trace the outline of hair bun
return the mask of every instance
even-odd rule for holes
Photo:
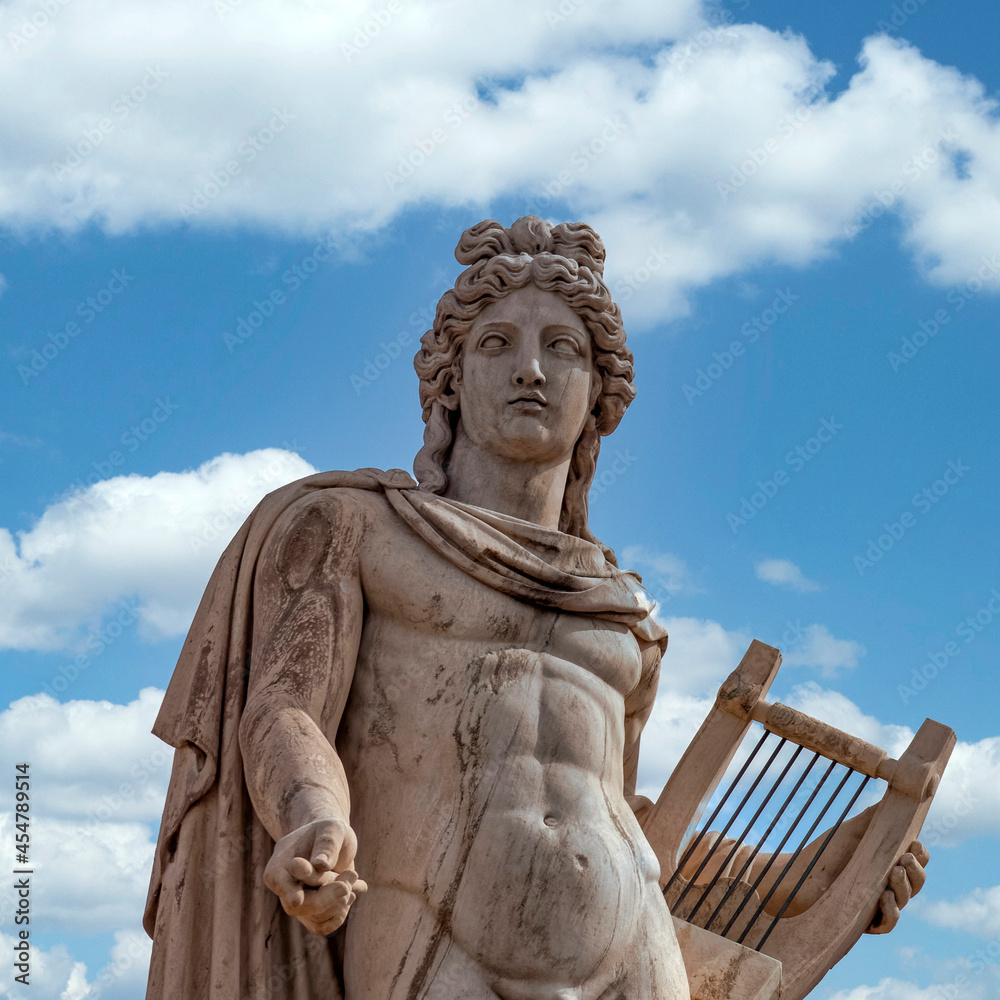
[[[484,220],[463,233],[455,252],[458,262],[467,266],[501,255],[527,254],[533,256],[545,253],[573,260],[580,266],[586,267],[599,277],[604,274],[605,248],[598,234],[588,224],[580,222],[552,225],[543,219],[530,215],[517,219],[508,230],[496,220]]]

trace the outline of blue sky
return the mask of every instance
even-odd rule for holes
[[[953,727],[961,740],[930,821],[930,882],[891,937],[864,940],[815,992],[839,1000],[995,996],[1000,975],[1000,731],[996,719],[998,640],[996,345],[1000,275],[1000,133],[995,112],[997,8],[982,2],[811,6],[753,1],[725,6],[568,3],[488,26],[461,7],[395,4],[375,31],[370,16],[385,6],[313,5],[291,15],[255,1],[143,6],[145,21],[110,3],[97,25],[70,3],[29,36],[23,23],[42,7],[20,0],[0,5],[0,66],[9,84],[0,117],[0,643],[4,759],[31,759],[35,771],[37,997],[139,997],[145,952],[138,921],[169,763],[148,730],[211,565],[262,493],[318,468],[410,467],[422,434],[412,356],[440,295],[460,271],[452,254],[461,230],[485,217],[509,223],[534,205],[554,220],[588,220],[605,236],[609,273],[636,358],[638,398],[605,446],[591,507],[591,528],[644,574],[672,634],[656,713],[644,743],[641,781],[654,793],[751,637],[783,647],[787,657],[772,694],[896,752],[928,715]],[[0,968],[0,995],[18,995]]]

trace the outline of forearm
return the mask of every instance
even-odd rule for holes
[[[350,797],[343,765],[336,751],[314,720],[303,709],[290,705],[275,706],[261,699],[247,705],[240,728],[240,741],[247,785],[257,814],[275,841],[316,819],[337,819],[350,824]]]
[[[873,811],[873,806],[845,822],[832,837],[817,861],[813,864],[828,835],[826,831],[807,844],[796,857],[788,852],[776,855],[760,853],[745,877],[752,883],[764,872],[757,891],[761,899],[771,894],[764,912],[774,915],[784,906],[790,894],[808,869],[809,874],[794,899],[785,910],[784,916],[796,916],[815,903],[842,870],[853,853],[867,828]]]

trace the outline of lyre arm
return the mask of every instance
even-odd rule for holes
[[[939,778],[931,762],[904,758],[896,760],[888,756],[885,750],[783,704],[758,700],[751,711],[751,718],[776,735],[872,778],[881,779],[891,784],[895,790],[919,801],[928,795],[934,796]],[[933,787],[926,787],[929,780]]]

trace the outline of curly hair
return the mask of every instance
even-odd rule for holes
[[[588,493],[596,469],[601,437],[613,432],[635,395],[633,357],[627,346],[620,312],[603,280],[605,249],[597,233],[584,223],[553,225],[534,216],[519,218],[508,230],[495,220],[486,220],[464,231],[454,255],[465,267],[450,290],[440,298],[432,328],[425,333],[413,364],[420,380],[419,392],[425,426],[424,444],[414,460],[414,472],[421,489],[440,494],[447,488],[447,464],[458,419],[458,398],[452,385],[460,371],[464,340],[484,308],[511,292],[530,284],[559,294],[578,315],[591,337],[595,379],[600,381],[599,394],[573,452],[559,523],[560,530],[600,544],[588,528]]]

